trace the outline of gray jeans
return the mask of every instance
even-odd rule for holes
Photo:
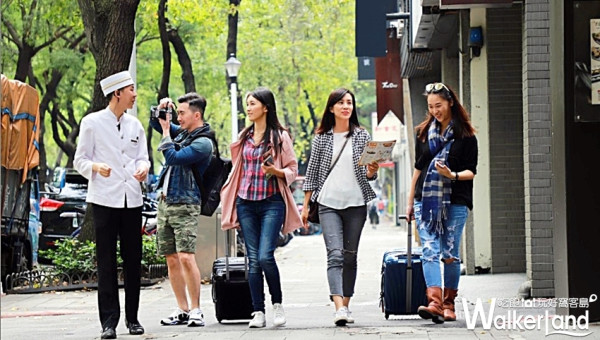
[[[331,296],[338,296],[349,297],[353,296],[357,273],[357,254],[361,233],[366,220],[367,212],[366,205],[338,210],[319,204],[319,216],[327,252],[327,274],[330,291]]]

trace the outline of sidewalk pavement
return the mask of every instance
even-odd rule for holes
[[[359,250],[358,275],[355,294],[350,305],[356,323],[343,327],[336,327],[333,322],[334,308],[328,297],[328,288],[326,276],[326,254],[322,235],[297,236],[286,246],[277,250],[276,254],[281,276],[287,322],[286,326],[278,328],[272,327],[272,311],[267,302],[267,326],[262,329],[248,329],[247,323],[227,323],[219,324],[216,320],[210,285],[203,285],[201,292],[201,307],[204,311],[206,326],[201,328],[181,326],[161,326],[159,320],[171,313],[175,306],[175,299],[167,280],[153,286],[143,288],[141,293],[139,319],[147,332],[141,336],[129,335],[123,321],[124,310],[117,331],[118,339],[312,339],[440,339],[448,340],[489,339],[547,339],[546,323],[555,315],[555,308],[532,308],[526,307],[504,308],[496,307],[494,315],[509,315],[514,311],[521,316],[532,315],[539,320],[539,327],[527,331],[519,321],[507,319],[498,323],[502,329],[492,326],[485,330],[480,318],[474,327],[468,327],[462,303],[457,303],[457,321],[436,325],[417,316],[392,316],[386,321],[379,305],[381,260],[384,250],[406,246],[406,227],[398,227],[388,220],[372,230],[369,224],[365,226]],[[98,319],[96,291],[74,291],[22,295],[14,294],[1,297],[1,339],[99,339],[101,328]],[[516,298],[520,285],[526,280],[525,273],[511,274],[486,274],[461,277],[458,300],[466,299],[471,319],[478,299],[482,301],[486,316],[493,298],[503,299]],[[589,324],[587,339],[600,339],[600,324]],[[553,334],[548,339],[573,339],[567,335]],[[121,306],[125,302],[121,289]],[[577,329],[578,334],[587,333]],[[550,317],[544,317],[547,311]]]

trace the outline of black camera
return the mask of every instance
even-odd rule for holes
[[[169,106],[166,108],[157,109],[157,106],[151,106],[150,110],[150,114],[151,118],[156,119],[167,119],[167,113],[172,114],[172,108]]]

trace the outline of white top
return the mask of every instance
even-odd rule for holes
[[[336,209],[344,209],[348,207],[361,206],[365,204],[360,187],[353,170],[352,146],[352,141],[350,138],[337,163],[328,176],[320,192],[317,201],[321,204]],[[342,147],[346,139],[347,132],[341,133],[334,133],[333,154],[331,162],[334,162]],[[328,164],[328,169],[332,164]]]
[[[74,159],[74,167],[81,175],[88,179],[88,190],[86,202],[114,208],[123,208],[127,198],[127,208],[132,208],[142,206],[143,202],[140,183],[133,176],[136,170],[142,167],[149,168],[148,156],[144,129],[139,120],[135,117],[126,113],[122,115],[119,121],[109,108],[89,114],[82,119],[80,127],[79,139]],[[97,173],[92,171],[92,165],[96,162],[107,163],[111,168],[110,177],[104,177]],[[117,128],[120,123],[120,130]]]

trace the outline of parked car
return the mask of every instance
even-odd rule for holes
[[[40,199],[40,219],[42,223],[42,230],[39,240],[39,249],[42,250],[52,249],[56,241],[68,237],[75,237],[79,234],[86,207],[87,179],[79,174],[76,170],[64,168],[56,168],[53,175],[53,179],[51,183],[46,185],[46,191],[42,193],[43,198]]]
[[[39,250],[54,249],[56,241],[66,238],[77,237],[80,233],[83,223],[87,205],[86,200],[88,180],[73,169],[65,168],[55,168],[52,182],[46,186],[46,190],[40,200],[40,218],[42,225],[42,230],[39,239]],[[157,221],[156,216],[158,203],[155,199],[150,198],[151,195],[144,195],[144,203],[142,211],[142,219],[141,234],[155,235]],[[48,263],[46,259],[41,256],[40,261]]]

